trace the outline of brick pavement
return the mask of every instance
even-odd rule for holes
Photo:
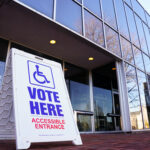
[[[83,144],[82,146],[73,146],[71,142],[47,143],[33,144],[29,150],[150,150],[150,132],[145,132],[139,133],[135,132],[137,133],[129,133],[107,134],[85,134],[80,136],[82,136]],[[15,150],[15,142],[13,141],[0,141],[0,150]]]

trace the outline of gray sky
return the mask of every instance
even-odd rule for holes
[[[150,0],[138,0],[142,5],[145,9],[146,11],[147,9],[147,11],[150,15]]]

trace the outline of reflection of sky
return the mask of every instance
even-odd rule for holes
[[[45,1],[41,0],[18,0],[20,1],[34,9],[42,13],[51,18],[52,18],[53,6],[53,0],[43,0]]]
[[[93,87],[94,101],[95,105],[96,105],[95,107],[97,115],[106,116],[107,116],[107,113],[112,113],[112,96],[111,91],[106,89],[95,87]]]
[[[76,31],[81,33],[82,28],[81,17],[81,7],[77,4],[71,0],[58,0],[57,3],[56,19],[59,22],[63,24]]]
[[[0,61],[0,89],[1,87],[2,81],[5,67],[5,62]]]
[[[70,80],[70,94],[71,102],[73,106],[73,109],[78,110],[84,110],[89,111],[90,109],[90,105],[89,90],[89,85],[88,85],[81,83],[73,81]]]
[[[118,19],[118,23],[120,32],[125,36],[128,38],[129,38],[128,27],[127,28],[127,23],[125,15],[124,8],[122,0],[117,0],[115,4],[116,4],[116,11]]]

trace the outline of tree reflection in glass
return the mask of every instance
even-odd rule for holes
[[[137,72],[139,87],[140,96],[142,108],[144,122],[145,128],[149,128],[149,122],[148,118],[147,109],[146,100],[149,101],[148,99],[150,98],[149,95],[148,91],[148,87],[146,77],[144,73],[138,70]]]
[[[123,55],[123,58],[127,61],[132,64],[134,64],[134,60],[131,46],[131,43],[125,39],[126,38],[121,37],[121,47]]]
[[[135,68],[130,65],[126,63],[125,64],[126,80],[127,83],[128,97],[129,106],[130,114],[131,125],[133,130],[136,129],[143,129],[143,124],[141,110],[139,95],[137,83],[136,72],[135,73]]]
[[[134,54],[135,62],[136,66],[141,69],[144,70],[144,65],[142,56],[142,52],[134,46],[133,47]]]
[[[81,131],[91,131],[92,129],[91,120],[91,116],[85,115],[78,115],[77,118],[77,124],[80,132]]]
[[[106,25],[105,25],[106,39],[107,49],[112,52],[119,56],[121,56],[120,47],[119,42],[119,38],[117,32],[116,32],[112,29]]]
[[[87,11],[85,9],[84,13],[85,17],[85,36],[89,39],[98,44],[104,47],[104,40],[103,31],[102,22],[98,19],[92,15]]]

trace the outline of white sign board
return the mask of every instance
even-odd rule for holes
[[[32,55],[18,50],[13,48],[11,51],[11,58],[12,68],[12,75],[13,97],[14,113],[15,119],[16,133],[17,149],[25,149],[29,148],[31,143],[40,142],[68,141],[72,141],[76,145],[81,145],[82,143],[78,129],[75,121],[73,116],[73,112],[69,97],[66,86],[64,76],[62,71],[61,64]]]

